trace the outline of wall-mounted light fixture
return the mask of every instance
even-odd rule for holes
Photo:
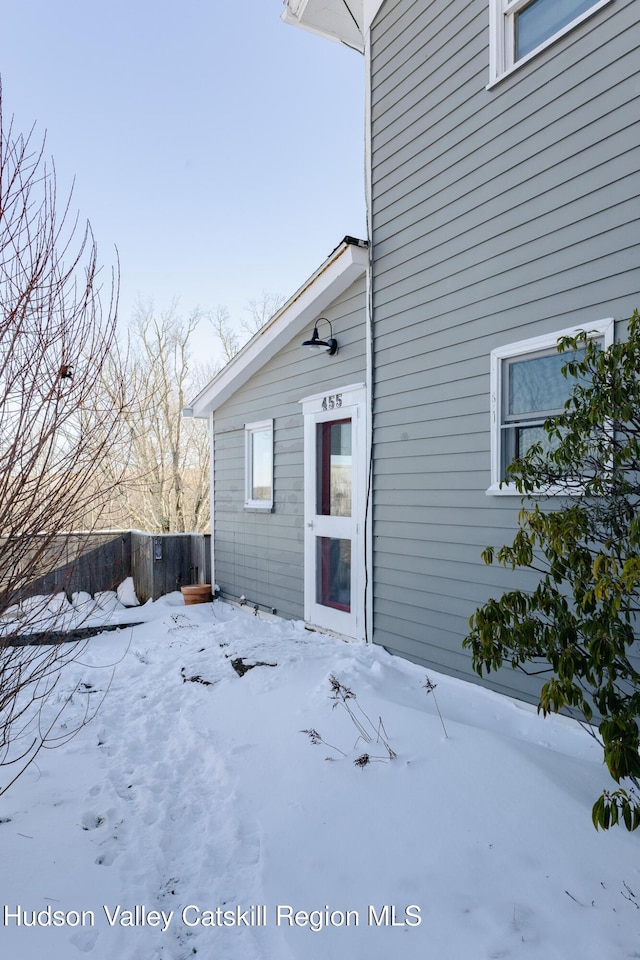
[[[313,350],[324,350],[331,356],[335,355],[338,350],[338,345],[337,341],[333,336],[331,323],[327,318],[321,317],[315,323],[311,339],[303,341],[302,346],[307,347]],[[327,323],[330,328],[330,337],[325,340],[320,339],[318,332],[318,325],[321,321]]]

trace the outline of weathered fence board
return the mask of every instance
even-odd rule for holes
[[[154,599],[176,590],[185,585],[210,582],[210,536],[201,534],[171,534],[155,535],[132,532],[132,573],[137,596],[143,603],[148,599]]]
[[[93,595],[98,591],[114,590],[127,577],[132,576],[138,598],[142,603],[179,589],[183,585],[210,582],[210,536],[202,534],[169,534],[157,535],[133,531],[101,532],[61,534],[53,539],[46,552],[39,550],[34,538],[34,554],[38,559],[33,579],[29,579],[28,558],[24,572],[27,581],[12,598],[12,602],[38,595],[48,595],[64,592],[70,598],[74,592],[85,591]],[[2,574],[0,557],[0,579]]]
[[[65,592],[69,598],[74,592],[85,591],[93,595],[98,590],[112,590],[127,577],[131,575],[131,534],[126,532],[75,533],[61,534],[53,538],[44,551],[37,543],[37,536],[32,537],[34,554],[37,558],[34,578],[29,580],[29,560],[27,551],[22,566],[22,577],[27,579],[26,585],[20,586],[19,599],[37,595],[46,595]]]

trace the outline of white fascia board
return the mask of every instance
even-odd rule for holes
[[[372,23],[384,1],[385,0],[363,0],[364,7],[362,24],[365,37],[368,35]]]
[[[284,0],[284,8],[281,14],[283,22],[300,27],[316,34],[351,47],[362,53],[364,49],[364,35],[362,29],[364,0]]]
[[[344,0],[284,0],[284,9],[281,15],[283,22],[303,28],[337,42],[345,43],[363,52],[366,38],[372,23],[384,0],[347,0],[349,7],[360,26],[359,32],[344,4]]]
[[[251,339],[199,394],[190,405],[193,417],[206,418],[239,389],[266,363],[306,328],[310,328],[322,312],[360,277],[365,274],[368,264],[368,248],[351,243],[342,243],[323,265]]]

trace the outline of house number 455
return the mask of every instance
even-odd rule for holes
[[[322,410],[331,410],[342,407],[342,394],[333,395],[325,396],[322,401]]]

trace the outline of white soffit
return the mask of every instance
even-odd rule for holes
[[[365,273],[368,265],[368,248],[355,243],[343,241],[317,271],[251,339],[199,394],[190,406],[193,417],[206,418],[239,389],[255,373],[302,331],[312,326],[323,311]]]
[[[284,9],[281,15],[283,21],[345,44],[361,52],[364,52],[364,33],[363,29],[365,0],[285,0]]]

